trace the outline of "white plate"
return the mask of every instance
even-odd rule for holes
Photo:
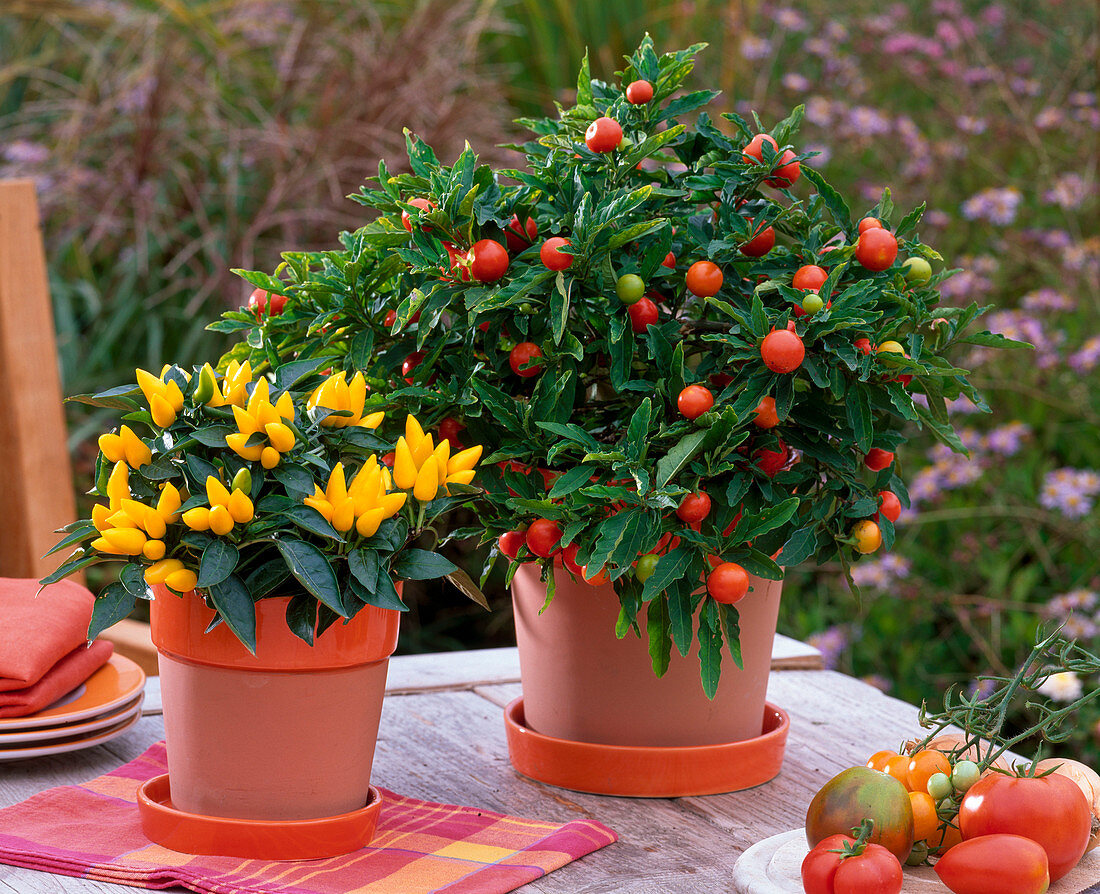
[[[0,732],[0,751],[29,743],[65,739],[113,726],[141,711],[143,702],[143,694],[139,694],[137,698],[127,703],[122,707],[90,720],[56,726],[6,732]]]
[[[119,654],[113,654],[110,659],[79,687],[53,704],[35,714],[18,717],[0,718],[0,732],[5,732],[55,726],[101,716],[132,701],[144,688],[146,677],[140,666],[131,660]]]
[[[13,749],[0,749],[0,762],[58,754],[79,750],[102,744],[124,733],[136,724],[141,718],[140,708],[127,718],[114,726],[94,733],[90,736],[77,736],[50,743],[42,744],[34,747]]]

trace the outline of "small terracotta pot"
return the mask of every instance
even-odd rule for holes
[[[330,817],[364,808],[369,798],[369,783],[389,659],[397,644],[399,612],[367,606],[346,624],[338,620],[309,646],[291,633],[284,618],[289,598],[267,598],[257,601],[257,654],[251,655],[224,623],[205,633],[214,613],[194,591],[181,597],[158,585],[151,607],[151,633],[160,654],[160,670],[172,805],[182,811],[199,815],[275,821]]]
[[[521,670],[525,721],[532,730],[544,735],[572,741],[622,746],[686,746],[717,745],[760,737],[765,715],[765,699],[782,582],[751,578],[752,591],[738,604],[744,670],[738,669],[727,653],[724,657],[716,698],[708,701],[700,682],[697,642],[686,658],[673,647],[669,669],[661,679],[654,675],[646,639],[630,633],[621,640],[614,635],[620,604],[611,584],[596,587],[572,579],[564,569],[555,568],[555,595],[550,605],[540,615],[547,594],[536,564],[525,564],[518,569],[511,583]]]

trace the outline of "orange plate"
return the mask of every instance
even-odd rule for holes
[[[149,779],[138,790],[138,803],[143,833],[152,841],[181,853],[227,856],[264,860],[296,860],[324,858],[350,853],[367,845],[374,834],[382,801],[380,790],[371,785],[369,803],[359,810],[331,817],[291,821],[259,821],[197,815],[177,810],[171,802],[169,780],[167,774]]]
[[[517,698],[505,708],[506,733],[511,762],[519,772],[534,779],[568,789],[590,793],[631,797],[678,797],[715,794],[742,790],[762,784],[774,778],[781,769],[790,722],[786,712],[770,703],[766,704],[762,735],[753,739],[709,746],[663,747],[618,746],[570,741],[539,734],[526,726],[522,698]]]

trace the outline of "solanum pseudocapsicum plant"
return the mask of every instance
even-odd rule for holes
[[[894,457],[907,425],[923,424],[956,450],[964,450],[948,419],[944,401],[962,394],[984,407],[965,374],[943,357],[955,344],[1007,345],[1000,337],[972,330],[981,308],[940,308],[937,287],[947,273],[926,277],[920,265],[901,266],[905,257],[940,262],[940,256],[917,237],[922,208],[897,220],[888,192],[859,219],[795,144],[801,108],[770,130],[729,113],[714,122],[704,109],[717,93],[682,90],[700,46],[658,57],[647,37],[613,85],[590,78],[586,59],[579,74],[576,104],[551,118],[522,121],[533,133],[522,169],[493,171],[468,149],[447,166],[419,138],[406,135],[411,173],[392,176],[381,163],[376,185],[352,197],[378,215],[329,252],[288,252],[275,274],[239,271],[251,284],[290,296],[283,314],[259,321],[248,313],[229,313],[212,327],[245,335],[226,358],[264,364],[296,355],[364,372],[371,386],[390,390],[448,437],[484,443],[488,453],[479,512],[491,561],[561,563],[572,574],[612,583],[622,605],[617,632],[647,635],[656,673],[665,672],[673,645],[684,655],[698,637],[703,687],[714,694],[724,643],[739,662],[737,608],[750,574],[777,580],[784,566],[838,557],[843,563],[894,541],[893,521],[908,497]],[[475,260],[487,239],[508,250],[487,266]],[[642,80],[650,91],[622,89]]]
[[[180,594],[196,588],[242,643],[254,652],[256,638],[255,601],[270,596],[291,596],[285,616],[290,629],[307,643],[340,618],[351,618],[366,605],[405,610],[394,580],[450,577],[463,591],[484,602],[473,582],[443,555],[408,545],[456,505],[469,501],[481,446],[454,453],[446,440],[437,446],[410,414],[397,441],[387,435],[386,412],[395,402],[368,392],[363,375],[318,371],[324,360],[306,359],[279,365],[270,375],[255,376],[249,362],[229,364],[221,377],[208,365],[190,372],[168,365],[159,376],[138,369],[136,383],[77,400],[125,412],[120,429],[100,437],[93,517],[74,523],[52,552],[75,546],[75,551],[43,584],[51,583],[91,563],[125,561],[119,580],[107,586],[94,603],[89,638],[124,617],[158,584]],[[392,451],[397,457],[392,473],[378,458]]]

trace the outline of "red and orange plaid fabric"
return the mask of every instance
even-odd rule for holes
[[[273,862],[181,854],[150,842],[142,835],[135,797],[141,782],[166,771],[164,744],[159,742],[134,761],[82,785],[54,788],[0,811],[0,862],[60,874],[144,888],[163,888],[177,885],[205,894],[428,894],[435,892],[462,894],[507,892],[617,840],[616,833],[596,822],[581,820],[562,825],[512,817],[468,807],[439,804],[407,798],[385,791],[375,838],[371,846],[345,856],[311,861]]]

